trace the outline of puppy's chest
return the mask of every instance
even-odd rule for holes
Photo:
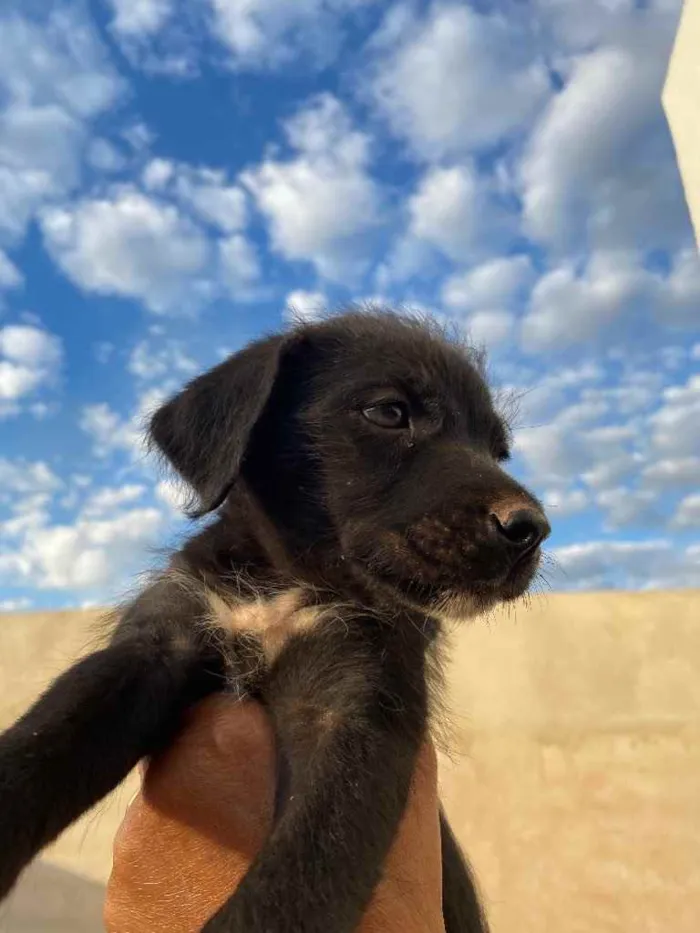
[[[214,593],[207,593],[208,622],[215,631],[231,636],[243,636],[259,655],[267,668],[271,667],[290,642],[295,638],[318,629],[328,610],[310,604],[302,589],[292,589],[272,597],[259,597],[248,599],[230,598]]]

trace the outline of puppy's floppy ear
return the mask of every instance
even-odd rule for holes
[[[157,410],[151,418],[148,431],[150,443],[156,446],[197,494],[199,501],[198,507],[191,512],[192,517],[199,517],[215,509],[223,502],[235,481],[241,467],[252,430],[265,409],[277,377],[281,359],[292,340],[292,336],[278,335],[251,344],[211,370],[191,381],[184,390]]]

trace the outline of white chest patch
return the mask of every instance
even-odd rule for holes
[[[277,658],[291,638],[314,629],[327,609],[305,606],[302,590],[294,589],[270,598],[256,598],[238,602],[230,601],[211,591],[206,594],[212,626],[232,634],[250,634],[259,638],[268,665]]]

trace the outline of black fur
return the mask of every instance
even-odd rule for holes
[[[429,725],[430,697],[443,619],[475,614],[524,593],[537,569],[540,543],[550,531],[538,502],[500,468],[508,453],[508,431],[493,405],[479,358],[428,323],[377,311],[350,312],[258,341],[194,381],[153,416],[150,439],[196,494],[193,516],[219,510],[216,519],[174,554],[169,565],[121,614],[108,646],[76,664],[53,684],[23,718],[0,737],[0,896],[6,895],[27,863],[67,826],[120,782],[138,761],[169,741],[188,706],[215,689],[232,689],[265,702],[276,730],[280,772],[275,829],[237,892],[205,926],[206,933],[350,933],[356,928],[376,885],[404,808],[416,756]],[[472,879],[445,818],[441,815],[446,933],[483,933],[487,930]],[[275,642],[259,627],[225,623],[255,598],[277,608],[286,594],[294,599],[290,620],[305,620]]]

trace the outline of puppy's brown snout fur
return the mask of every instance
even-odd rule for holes
[[[530,505],[495,509],[490,516],[496,533],[501,540],[520,553],[526,553],[535,549],[549,536],[551,530],[548,520],[541,510]]]

